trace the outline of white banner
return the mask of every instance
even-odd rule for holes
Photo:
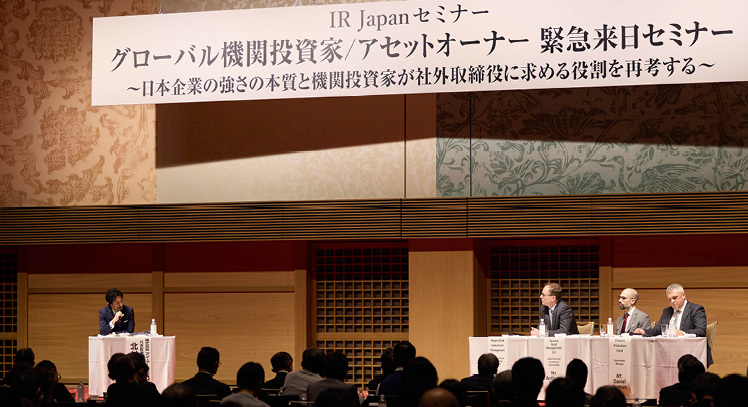
[[[565,357],[566,353],[565,340],[566,338],[562,336],[558,336],[554,337],[548,337],[544,338],[543,364],[545,369],[545,374],[544,389],[552,381],[556,378],[565,376],[566,362]]]
[[[609,350],[608,354],[609,358],[609,382],[619,388],[625,394],[631,394],[631,336],[614,336],[609,339]]]
[[[503,0],[473,0],[469,2],[445,1],[401,1],[97,18],[93,21],[92,105],[162,103],[492,90],[741,81],[748,80],[748,37],[744,21],[748,6],[744,0],[702,0],[601,2],[596,0],[511,2]]]
[[[149,368],[148,380],[151,381],[151,377],[150,373],[152,369],[151,356],[151,342],[149,336],[141,335],[136,335],[132,336],[126,336],[126,345],[127,353],[133,352],[137,352],[143,355],[145,358],[146,363]]]

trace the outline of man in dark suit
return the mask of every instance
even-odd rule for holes
[[[220,364],[220,355],[217,349],[210,347],[203,347],[199,352],[197,358],[197,363],[199,370],[194,377],[183,382],[193,388],[196,394],[200,395],[209,394],[216,394],[218,399],[222,399],[232,393],[229,386],[213,378]]]
[[[704,307],[687,301],[684,288],[679,283],[674,283],[666,288],[666,295],[671,306],[663,309],[662,316],[655,326],[649,329],[638,328],[633,333],[645,335],[649,337],[660,335],[662,324],[674,325],[676,336],[682,336],[686,334],[694,334],[698,337],[705,337],[706,333],[707,319]],[[712,360],[711,350],[707,344],[707,367],[713,363]]]
[[[330,389],[338,389],[343,390],[349,393],[354,401],[354,406],[359,406],[359,401],[358,392],[355,386],[351,384],[344,383],[346,377],[349,369],[349,363],[347,357],[343,353],[338,351],[326,355],[324,366],[325,379],[311,383],[307,386],[307,392],[308,400],[314,402],[323,391]]]
[[[579,334],[573,311],[569,305],[562,298],[562,290],[559,284],[549,282],[543,288],[540,295],[541,304],[540,311],[540,316],[544,321],[548,336],[555,336],[555,334]],[[539,332],[537,328],[531,327],[531,335],[535,336],[539,336]]]
[[[264,389],[281,389],[284,384],[286,376],[293,370],[293,360],[291,355],[286,352],[279,352],[274,355],[271,358],[272,371],[276,373],[276,377],[265,382],[262,387]]]
[[[377,395],[393,396],[398,394],[400,388],[400,384],[402,380],[403,371],[405,366],[416,357],[416,348],[409,341],[404,341],[396,344],[393,349],[393,358],[395,366],[395,371],[389,376],[381,382],[377,391]]]
[[[680,357],[677,364],[678,370],[678,383],[662,388],[659,394],[659,405],[666,406],[688,406],[692,397],[694,379],[700,374],[705,372],[704,365],[693,355],[687,354]]]
[[[459,382],[464,386],[467,391],[487,391],[489,396],[490,405],[494,406],[498,403],[492,390],[494,378],[499,368],[499,360],[493,353],[487,353],[480,356],[478,360],[478,373],[469,377],[464,378]]]
[[[108,290],[105,296],[108,305],[99,310],[99,330],[101,335],[106,335],[112,333],[120,333],[125,332],[130,333],[134,333],[134,308],[124,305],[122,292],[115,288]]]

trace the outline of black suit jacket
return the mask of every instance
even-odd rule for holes
[[[549,313],[549,309],[547,306],[541,305],[540,310],[541,317],[544,321],[549,336],[555,336],[556,333],[569,334],[579,334],[579,333],[572,308],[563,299],[556,304],[552,322]]]
[[[692,391],[692,387],[681,383],[677,383],[675,384],[661,389],[659,395],[659,405],[664,406],[689,406]]]
[[[209,373],[203,372],[197,372],[197,374],[183,383],[192,387],[196,394],[200,395],[205,394],[216,394],[218,399],[222,399],[230,394],[231,390],[229,386],[213,378]]]
[[[694,334],[698,337],[705,337],[706,333],[707,319],[704,307],[689,301],[685,305],[683,309],[683,314],[681,318],[681,324],[677,328],[689,334]],[[663,309],[662,315],[660,319],[654,327],[645,330],[645,336],[658,336],[661,332],[661,324],[669,324],[673,314],[674,310],[671,306]],[[707,343],[707,367],[713,363],[712,359],[711,350]]]
[[[123,305],[122,311],[124,315],[120,319],[115,325],[114,329],[110,328],[109,323],[114,317],[114,313],[109,305],[99,310],[99,331],[101,335],[106,335],[113,332],[117,333],[122,332],[134,333],[134,309],[126,305]]]
[[[264,389],[280,389],[284,386],[285,379],[289,372],[281,371],[276,374],[275,378],[267,381],[261,386]]]

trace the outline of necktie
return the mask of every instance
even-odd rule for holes
[[[549,309],[549,315],[550,325],[552,328],[553,324],[553,310],[551,309]]]
[[[675,327],[676,329],[680,329],[680,327],[679,318],[682,312],[682,310],[677,310],[675,315]]]
[[[627,318],[628,320],[629,314],[627,313],[625,313],[621,328],[620,334],[622,334],[626,332]]]

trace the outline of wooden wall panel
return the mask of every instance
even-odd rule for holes
[[[166,292],[183,291],[190,292],[210,290],[217,291],[226,291],[225,288],[231,288],[231,291],[239,290],[248,291],[275,289],[277,291],[286,291],[293,290],[295,275],[294,271],[268,271],[264,272],[233,272],[185,273],[165,273],[165,288]]]
[[[627,268],[616,268],[612,287],[621,289],[627,287],[642,288],[665,289],[670,283],[677,282],[686,287],[715,288],[748,288],[748,266],[714,267],[649,267]]]
[[[409,255],[410,302],[410,322],[409,333],[410,341],[416,346],[418,355],[427,358],[436,366],[440,381],[449,378],[460,379],[469,375],[469,353],[468,338],[476,333],[474,309],[475,295],[474,255],[472,251],[415,251],[411,248]]]
[[[719,321],[715,345],[713,352],[714,363],[709,370],[714,373],[722,375],[733,373],[745,374],[748,363],[748,356],[745,352],[744,339],[748,334],[748,315],[741,310],[748,309],[748,289],[702,289],[685,287],[687,299],[705,307],[708,323]],[[638,307],[649,315],[651,320],[658,321],[663,309],[669,305],[666,299],[665,290],[667,284],[663,284],[662,288],[652,289],[640,289],[635,287],[639,293]],[[623,313],[618,306],[617,299],[621,289],[616,289],[611,292],[611,297],[615,298],[611,303],[614,319]]]
[[[193,376],[196,371],[196,357],[200,347],[209,346],[217,348],[221,354],[222,365],[219,369],[216,378],[227,383],[235,383],[236,373],[240,366],[249,361],[259,362],[264,366],[267,378],[271,375],[270,357],[277,351],[295,352],[295,302],[293,293],[166,293],[165,298],[165,335],[177,335],[176,381],[181,381]],[[294,361],[297,369],[300,361]]]
[[[82,380],[88,383],[88,336],[98,334],[98,310],[106,305],[102,294],[28,294],[28,345],[34,350],[37,362],[48,358],[55,363],[65,382]],[[133,307],[135,311],[135,332],[148,330],[152,316],[150,294],[125,294],[125,304]]]
[[[140,292],[150,292],[152,283],[151,273],[76,273],[54,274],[35,274],[28,274],[29,293],[100,293],[102,303],[108,289],[115,287],[124,293],[127,299],[129,293]]]

